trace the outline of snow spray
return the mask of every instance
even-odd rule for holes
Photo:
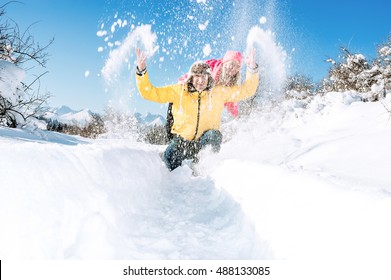
[[[127,111],[130,107],[128,102],[127,102],[135,91],[136,87],[134,83],[134,79],[130,79],[130,76],[133,72],[135,68],[135,56],[136,48],[139,47],[144,51],[147,57],[150,57],[155,53],[158,48],[156,45],[157,38],[156,34],[151,31],[151,25],[142,25],[130,30],[125,39],[121,42],[116,42],[117,48],[111,49],[107,60],[101,72],[106,86],[106,91],[110,91],[109,93],[113,95],[111,102],[111,106]]]
[[[276,16],[276,0],[247,0],[234,2],[228,1],[190,1],[185,4],[181,1],[160,2],[146,0],[142,2],[125,1],[123,6],[111,19],[110,25],[103,22],[97,36],[102,37],[104,46],[97,51],[109,50],[109,54],[101,73],[108,91],[113,95],[112,106],[124,110],[131,108],[138,110],[152,106],[146,101],[138,97],[136,86],[131,76],[135,68],[135,47],[139,47],[149,56],[148,65],[151,75],[151,81],[157,86],[162,86],[177,83],[178,79],[186,72],[195,61],[223,57],[227,50],[238,50],[247,54],[252,47],[256,48],[257,59],[260,69],[260,85],[258,94],[260,98],[271,97],[278,95],[283,87],[286,75],[287,54],[276,38],[279,17]]]
[[[275,35],[271,30],[265,30],[257,26],[251,28],[248,34],[246,52],[249,53],[253,47],[256,48],[258,64],[259,64],[261,81],[260,86],[260,90],[262,94],[268,96],[280,94],[286,79],[286,67],[287,53],[281,46],[276,44]]]
[[[157,35],[151,31],[151,25],[141,25],[132,30],[129,31],[128,35],[123,42],[117,43],[119,47],[110,51],[109,56],[102,70],[102,75],[106,83],[110,85],[119,77],[121,73],[121,69],[127,64],[129,68],[135,65],[129,61],[129,57],[133,57],[136,49],[138,45],[142,44],[142,48],[145,53],[147,57],[151,57],[155,53],[158,48],[156,45]]]
[[[126,111],[135,106],[131,106],[131,98],[136,91],[136,87],[134,79],[129,78],[136,68],[135,60],[136,47],[140,47],[147,56],[147,58],[151,57],[159,47],[156,45],[157,35],[151,31],[151,25],[142,25],[136,27],[132,26],[126,37],[122,42],[118,41],[115,44],[116,48],[112,48],[106,61],[104,66],[101,71],[106,87],[106,92],[112,95],[112,99],[110,101],[110,106],[121,111]]]
[[[130,79],[130,75],[134,72],[135,66],[135,56],[136,48],[139,47],[144,51],[147,57],[151,57],[157,50],[156,42],[157,38],[156,34],[151,31],[151,25],[142,25],[135,28],[132,26],[125,39],[121,42],[116,42],[117,48],[111,49],[109,55],[101,72],[103,78],[106,86],[106,90],[112,97],[107,107],[106,112],[108,119],[105,124],[111,137],[120,138],[137,138],[136,120],[133,114],[132,98],[136,91],[136,86],[134,83],[134,79]]]

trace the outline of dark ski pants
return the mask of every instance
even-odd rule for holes
[[[185,159],[193,160],[193,162],[197,162],[198,158],[197,156],[200,150],[207,146],[207,145],[211,145],[213,152],[219,152],[222,141],[222,135],[220,131],[216,130],[209,130],[205,131],[199,139],[195,141],[190,141],[183,138],[177,135],[172,139],[164,153],[163,159],[167,166],[170,171],[175,169],[180,166]]]

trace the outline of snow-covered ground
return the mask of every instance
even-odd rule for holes
[[[102,139],[92,140],[50,132],[0,128],[0,225],[0,259],[274,259],[281,260],[374,259],[391,260],[391,225],[389,221],[391,210],[391,148],[391,115],[382,104],[391,107],[391,95],[380,103],[363,103],[351,94],[328,93],[325,97],[317,97],[304,110],[301,101],[286,101],[273,108],[266,105],[261,112],[246,120],[233,121],[224,128],[227,140],[219,154],[203,152],[200,163],[196,167],[200,176],[194,177],[188,165],[169,173],[158,156],[164,148],[124,139]],[[237,131],[228,137],[229,130]]]

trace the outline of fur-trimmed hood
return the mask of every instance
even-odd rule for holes
[[[206,63],[202,61],[198,61],[200,62],[196,62],[191,66],[186,79],[185,82],[186,83],[188,92],[193,92],[197,91],[194,86],[192,82],[194,74],[204,74],[208,75],[208,82],[206,87],[203,91],[207,91],[211,90],[214,85],[214,80],[212,76],[212,70],[210,66]]]

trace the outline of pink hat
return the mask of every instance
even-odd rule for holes
[[[241,63],[243,58],[241,53],[237,51],[235,51],[229,50],[231,51],[227,51],[223,58],[223,63],[233,60],[236,60],[240,65]]]

